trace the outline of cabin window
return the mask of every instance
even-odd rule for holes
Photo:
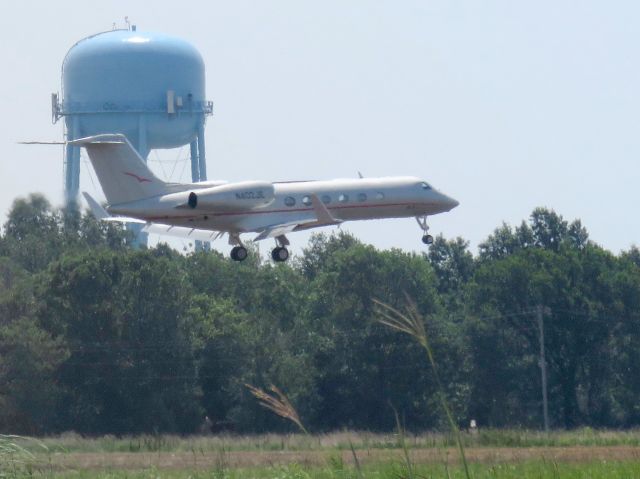
[[[349,200],[349,196],[346,194],[340,194],[338,198],[338,201],[341,203],[347,203]]]
[[[376,198],[377,200],[381,200],[384,199],[384,193],[382,192],[377,192],[376,194]]]
[[[312,204],[312,200],[310,196],[307,195],[302,198],[302,203],[307,206],[309,206]]]
[[[424,182],[422,182],[421,185],[422,189],[427,190],[433,189],[432,188],[428,183]]]
[[[359,202],[363,202],[367,200],[367,196],[366,193],[359,193],[357,197],[357,198]]]
[[[296,202],[295,198],[291,196],[287,196],[284,200],[284,204],[289,207],[291,207],[295,206]]]
[[[323,195],[321,198],[321,199],[324,204],[328,204],[331,203],[331,197],[328,195]]]

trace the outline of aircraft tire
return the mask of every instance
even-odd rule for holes
[[[237,261],[242,261],[246,259],[248,255],[248,253],[245,247],[241,246],[235,246],[231,251],[230,255],[232,260]]]
[[[431,245],[433,242],[434,241],[432,236],[427,234],[422,237],[422,242],[427,245]]]
[[[283,262],[287,260],[289,256],[289,254],[288,250],[284,247],[277,247],[273,249],[271,254],[272,258],[275,262]]]

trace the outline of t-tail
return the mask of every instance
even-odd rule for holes
[[[123,134],[103,134],[70,141],[69,144],[80,147],[85,147],[103,190],[109,204],[114,205],[162,195],[170,192],[165,182],[156,177]]]

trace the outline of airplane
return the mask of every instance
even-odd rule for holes
[[[257,233],[253,241],[274,238],[276,245],[270,256],[277,262],[286,261],[289,257],[287,233],[339,224],[348,221],[394,218],[415,217],[423,233],[422,242],[428,245],[434,242],[427,224],[428,216],[450,211],[460,204],[456,200],[438,191],[425,181],[416,177],[391,177],[279,182],[257,181],[228,182],[220,181],[206,181],[194,183],[169,183],[157,178],[123,134],[102,134],[70,141],[69,143],[86,149],[108,203],[106,210],[87,193],[83,193],[94,215],[100,220],[142,223],[144,231],[212,241],[227,233],[233,261],[243,261],[249,255],[240,237],[244,233]]]

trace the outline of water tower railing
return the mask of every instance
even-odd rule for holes
[[[167,109],[166,104],[159,103],[139,102],[129,102],[126,104],[120,104],[113,102],[71,102],[59,103],[54,100],[52,106],[52,116],[55,124],[62,116],[88,114],[107,114],[134,113],[167,114]],[[175,109],[175,113],[171,113],[178,116],[186,114],[201,114],[207,116],[213,115],[213,101],[197,101]]]

